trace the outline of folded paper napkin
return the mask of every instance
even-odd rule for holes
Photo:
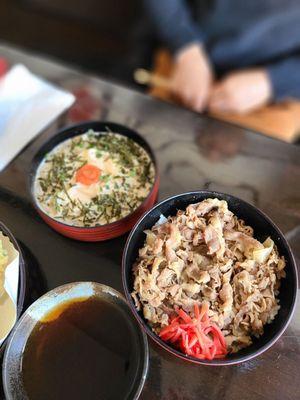
[[[34,75],[23,65],[15,65],[0,81],[0,172],[15,157],[24,146],[28,143],[52,121],[74,103],[75,98],[72,94],[65,91],[54,86]]]

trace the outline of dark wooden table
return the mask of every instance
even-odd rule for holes
[[[289,241],[298,261],[300,256],[300,149],[296,146],[287,144],[160,102],[141,94],[49,61],[39,56],[30,55],[23,51],[18,51],[3,45],[0,49],[0,56],[5,56],[10,64],[23,63],[33,72],[63,87],[76,92],[81,97],[77,107],[57,120],[24,150],[0,175],[0,218],[13,232],[23,247],[28,263],[30,278],[27,305],[47,290],[68,282],[86,280],[101,282],[122,291],[121,278],[121,256],[126,237],[100,243],[81,243],[60,236],[43,223],[32,207],[27,186],[27,178],[32,156],[43,142],[68,123],[88,118],[104,119],[125,124],[137,130],[150,142],[158,158],[161,180],[160,199],[178,193],[201,188],[218,190],[239,196],[261,208],[279,225]],[[269,350],[260,357],[238,366],[226,367],[210,367],[191,365],[174,358],[150,343],[150,366],[147,380],[141,396],[143,400],[239,399],[248,400],[270,399],[275,400],[300,399],[300,309],[299,304],[293,319],[282,338]]]

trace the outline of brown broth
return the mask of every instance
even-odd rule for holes
[[[135,352],[135,346],[130,326],[126,319],[125,312],[107,301],[93,297],[86,299],[80,299],[58,306],[41,321],[35,327],[27,342],[22,361],[22,373],[25,390],[30,400],[89,399],[87,400],[100,399],[110,400],[127,398],[136,370],[132,365]]]

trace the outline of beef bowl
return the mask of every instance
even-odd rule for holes
[[[30,187],[33,203],[38,213],[48,225],[61,234],[74,239],[85,241],[100,241],[110,239],[121,235],[130,230],[143,213],[152,207],[156,200],[158,192],[159,182],[156,159],[150,146],[139,134],[124,126],[108,122],[89,122],[64,129],[57,134],[44,144],[34,157],[30,175]]]
[[[136,223],[127,240],[122,259],[122,275],[124,291],[132,312],[148,335],[163,348],[174,355],[190,362],[214,366],[238,364],[258,356],[272,346],[284,332],[290,322],[295,308],[298,284],[296,264],[290,248],[283,234],[267,215],[253,205],[231,195],[210,191],[197,191],[176,195],[160,202],[149,211]]]

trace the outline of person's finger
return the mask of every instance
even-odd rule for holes
[[[178,94],[181,98],[183,103],[186,107],[192,107],[193,105],[193,92],[192,94],[191,90],[186,90],[184,91],[178,93]]]
[[[207,99],[205,95],[201,93],[193,98],[191,105],[192,109],[197,112],[202,112],[205,108],[207,103]]]
[[[215,98],[224,95],[225,91],[224,85],[221,83],[217,84],[216,84],[211,88],[210,93],[210,98]]]
[[[208,99],[209,87],[205,85],[191,85],[191,81],[187,83],[185,79],[181,79],[181,77],[175,76],[171,82],[171,89],[175,98],[179,99],[182,104],[191,109],[197,112],[202,112],[206,108]]]
[[[219,99],[223,99],[226,98],[226,92],[223,86],[214,86],[210,92],[209,97],[209,103],[212,103],[219,100]]]
[[[231,112],[232,110],[232,109],[228,103],[225,99],[220,99],[209,103],[209,110],[213,112]]]
[[[210,86],[208,85],[203,87],[202,86],[201,90],[198,90],[194,96],[193,101],[192,107],[194,111],[198,112],[202,112],[207,108],[209,97]]]
[[[176,94],[177,98],[179,98],[183,105],[194,110],[195,111],[202,111],[204,106],[205,100],[206,99],[205,92],[200,90],[195,90],[195,87],[186,87],[182,89],[177,86]]]
[[[230,102],[227,95],[226,90],[224,90],[224,87],[220,85],[221,86],[214,87],[212,91],[211,92],[210,97],[208,103],[208,107],[210,111],[220,112],[224,112],[230,110]]]

